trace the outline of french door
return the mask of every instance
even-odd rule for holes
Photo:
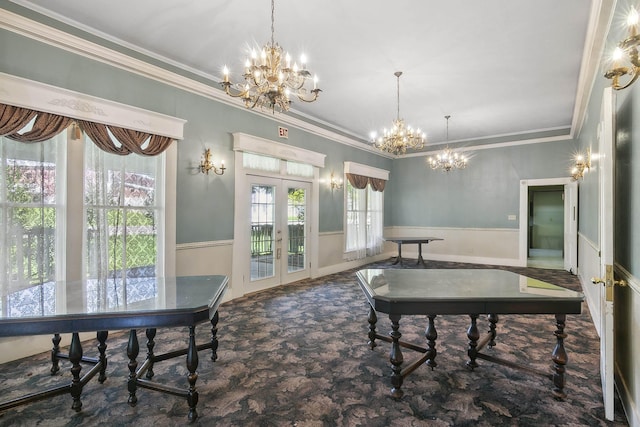
[[[245,275],[245,291],[252,292],[310,277],[308,254],[310,228],[308,219],[311,184],[307,182],[257,176],[249,176],[249,209],[248,235],[249,243],[249,274]]]
[[[604,90],[599,133],[599,174],[600,196],[599,205],[600,274],[600,278],[593,279],[594,283],[602,284],[600,291],[600,305],[599,309],[600,325],[600,367],[603,396],[605,411],[605,417],[609,420],[614,420],[614,311],[613,286],[618,283],[614,280],[614,240],[614,166],[615,162],[614,129],[614,110],[615,100],[612,88],[608,87]]]

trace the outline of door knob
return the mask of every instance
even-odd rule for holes
[[[592,279],[591,277],[591,282],[594,284],[605,284],[605,280],[606,279],[593,277]],[[613,283],[614,285],[623,286],[621,287],[627,286],[627,282],[625,280],[621,279],[622,280],[614,280]]]

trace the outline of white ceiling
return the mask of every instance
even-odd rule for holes
[[[291,109],[345,132],[351,136],[366,142],[371,131],[389,127],[396,116],[396,71],[404,71],[400,81],[400,114],[408,124],[426,131],[429,144],[436,145],[446,140],[446,115],[450,115],[449,142],[507,135],[519,140],[531,133],[562,130],[567,135],[572,125],[592,0],[486,0],[480,1],[444,0],[341,0],[275,0],[275,40],[295,58],[305,52],[310,72],[318,74],[321,97],[312,104],[296,102]],[[239,80],[249,47],[264,45],[270,38],[271,5],[269,0],[30,0],[13,0],[18,4],[140,52],[211,79],[211,85],[218,90],[224,64],[231,68],[232,80]]]

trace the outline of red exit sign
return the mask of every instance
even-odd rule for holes
[[[288,137],[288,129],[283,127],[278,127],[278,134],[280,138],[284,138],[287,139]]]

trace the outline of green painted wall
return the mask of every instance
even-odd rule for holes
[[[422,156],[402,159],[394,161],[390,190],[394,195],[392,210],[392,223],[397,226],[467,227],[490,228],[519,228],[519,222],[507,220],[509,215],[519,216],[520,180],[529,179],[559,178],[568,176],[571,155],[575,150],[575,141],[561,141],[482,150],[472,153],[467,168],[446,173],[431,170]]]

